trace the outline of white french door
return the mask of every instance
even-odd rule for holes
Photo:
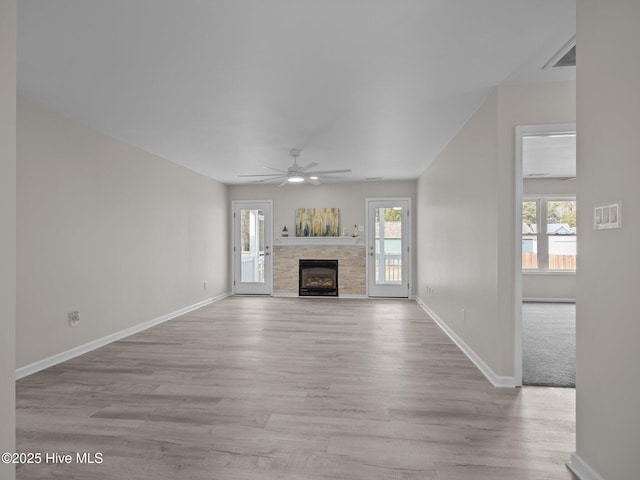
[[[271,294],[272,286],[272,201],[233,201],[233,250],[234,294]]]
[[[367,199],[367,245],[368,295],[375,297],[409,297],[410,287],[410,244],[409,212],[410,204],[410,199],[404,198],[393,198],[389,199]]]

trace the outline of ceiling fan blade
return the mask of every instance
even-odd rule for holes
[[[281,177],[269,177],[271,178],[267,178],[256,180],[250,180],[250,183],[259,184],[266,183],[274,181],[279,181]]]
[[[315,167],[319,165],[315,162],[313,162],[305,166],[301,167],[300,168],[301,171],[305,171],[307,170]]]
[[[307,174],[312,175],[334,174],[337,173],[348,173],[353,171],[350,169],[341,169],[339,170],[332,170],[318,171],[306,172]]]
[[[288,179],[278,185],[278,187],[282,187],[288,184],[288,182],[289,184]]]
[[[268,169],[284,173],[284,174],[288,173],[287,170],[283,170],[272,167],[267,166],[263,166],[264,169]]]
[[[285,174],[243,174],[237,176],[239,177],[279,177],[286,176],[286,171]]]

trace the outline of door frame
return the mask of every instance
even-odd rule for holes
[[[392,203],[397,202],[406,202],[407,210],[406,221],[404,227],[403,250],[406,261],[406,269],[403,265],[403,282],[406,283],[406,295],[398,296],[391,296],[387,298],[411,298],[412,262],[412,248],[411,241],[412,237],[411,226],[411,210],[412,206],[411,197],[367,197],[365,200],[365,244],[366,266],[365,270],[366,278],[366,293],[367,297],[371,297],[370,284],[374,281],[372,272],[370,272],[370,262],[369,257],[370,249],[375,246],[375,240],[370,233],[370,207],[373,203],[384,202]]]
[[[231,207],[232,241],[231,245],[232,281],[232,290],[234,295],[272,295],[273,291],[273,200],[233,200]],[[239,226],[236,222],[236,212],[242,208],[249,209],[265,209],[264,233],[265,249],[265,274],[264,289],[257,289],[253,292],[249,291],[243,292],[238,292],[238,284],[240,280],[240,262],[235,262],[239,259],[240,252],[236,251],[237,244],[239,241]]]

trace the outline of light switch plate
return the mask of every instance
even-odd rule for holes
[[[616,202],[608,204],[598,205],[594,207],[593,227],[595,230],[614,229],[622,228],[622,217],[621,202]]]

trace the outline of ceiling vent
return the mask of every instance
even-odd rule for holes
[[[562,56],[552,67],[562,67],[571,66],[576,67],[576,47],[574,44],[573,47]]]
[[[560,67],[576,67],[576,41],[575,36],[545,64],[544,69]]]

